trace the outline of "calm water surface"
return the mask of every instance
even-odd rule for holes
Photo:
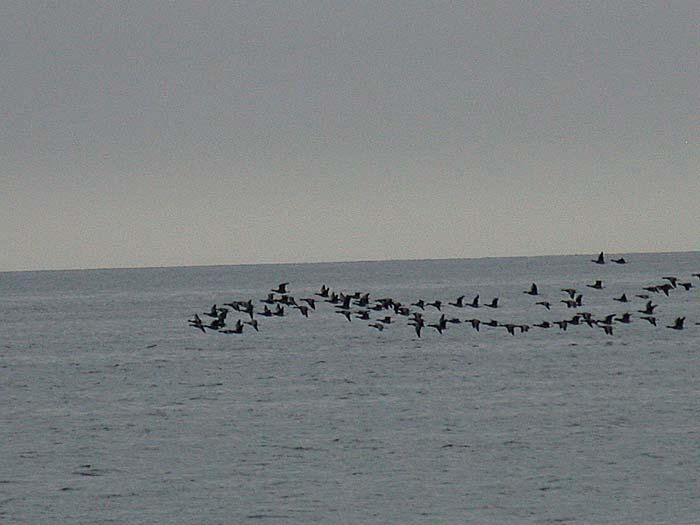
[[[629,264],[597,266],[586,256],[431,261],[0,273],[0,436],[0,523],[15,523],[697,523],[700,512],[700,385],[698,374],[700,346],[700,286],[700,253],[628,255]],[[187,326],[187,317],[228,301],[261,298],[285,280],[296,298],[310,296],[324,283],[339,291],[366,291],[376,298],[390,296],[406,303],[480,294],[483,303],[499,296],[502,306],[496,310],[443,308],[447,316],[524,323],[571,318],[560,289],[572,286],[584,292],[584,309],[597,316],[631,311],[633,323],[616,326],[612,337],[586,325],[509,335],[503,328],[484,328],[478,333],[465,324],[452,324],[442,336],[428,328],[419,340],[403,318],[380,333],[357,318],[350,323],[324,303],[305,320],[295,309],[282,318],[260,319],[260,333],[247,329],[242,335],[204,334]],[[695,288],[654,295],[660,328],[638,319],[645,300],[622,304],[611,300],[625,291],[630,298],[668,274],[694,281]],[[534,281],[553,306],[549,313],[523,292]],[[663,327],[684,315],[687,329],[678,332]],[[604,290],[585,288],[597,278],[605,282]],[[425,316],[433,323],[440,314],[429,308]]]

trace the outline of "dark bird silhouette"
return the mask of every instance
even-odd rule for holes
[[[322,285],[319,292],[314,294],[323,298],[327,298],[329,297],[329,293],[330,291],[328,287],[324,284],[325,285]]]
[[[545,306],[544,307],[548,310],[552,309],[551,308],[551,303],[547,301],[541,301],[534,304],[539,305]]]
[[[411,303],[411,306],[416,306],[423,310],[425,309],[425,302],[421,299],[414,303]]]
[[[561,291],[566,292],[572,300],[573,299],[575,298],[576,290],[576,289],[571,288],[567,288],[565,289],[561,289]]]
[[[680,286],[684,288],[687,291],[694,286],[693,285],[691,282],[678,282],[678,286]]]
[[[356,317],[363,320],[369,320],[370,318],[369,311],[367,310],[363,310],[356,312]]]
[[[640,316],[640,319],[646,320],[647,321],[654,326],[657,326],[656,319],[654,316]]]
[[[668,280],[672,288],[676,288],[678,280],[678,278],[674,276],[666,276],[661,279]]]
[[[264,310],[260,312],[260,311],[256,313],[259,315],[261,315],[266,317],[270,317],[274,314],[273,313],[266,304],[264,307]]]
[[[311,309],[315,310],[316,308],[316,300],[313,298],[302,298],[301,301],[306,302]]]
[[[471,303],[467,303],[466,307],[467,306],[474,308],[478,308],[480,307],[479,302],[479,295],[476,295],[472,301]]]
[[[495,298],[491,301],[492,302],[484,305],[484,306],[492,308],[498,308],[498,302],[499,298]]]
[[[538,290],[536,283],[532,283],[530,289],[523,292],[524,293],[534,296],[539,295]]]
[[[237,320],[235,327],[232,329],[225,329],[219,330],[218,329],[219,333],[230,334],[241,334],[243,331],[243,323],[239,320]]]
[[[462,296],[458,297],[456,301],[457,302],[451,303],[453,302],[448,302],[448,304],[454,307],[460,308],[464,307],[463,301],[465,297],[463,294]]]
[[[627,324],[631,322],[631,314],[626,312],[620,317],[615,318],[614,320],[619,322],[622,323]]]
[[[620,302],[626,303],[629,302],[626,296],[627,295],[623,293],[619,298],[613,298],[613,300]]]
[[[204,312],[204,315],[206,315],[210,317],[217,318],[219,317],[218,309],[216,304],[214,304],[209,312]]]
[[[665,284],[657,286],[657,289],[661,291],[667,296],[669,296],[669,291],[676,287],[669,284]]]
[[[252,326],[255,330],[257,333],[259,330],[259,324],[257,320],[256,319],[252,319],[249,321],[244,321],[243,324],[246,324]]]
[[[613,335],[613,326],[611,325],[603,325],[602,327],[606,335]]]
[[[547,329],[551,327],[551,324],[547,321],[542,321],[544,322],[532,324],[534,325],[533,326],[539,327],[545,329]]]
[[[480,331],[480,325],[481,321],[479,319],[473,318],[475,319],[466,319],[465,322],[469,322],[474,330],[479,331]]]
[[[342,315],[344,315],[348,322],[351,322],[351,312],[348,310],[339,310],[335,312]]]
[[[193,319],[188,320],[189,326],[196,328],[200,330],[204,333],[205,332],[205,328],[203,323],[197,314],[195,312]]]
[[[493,319],[487,322],[480,323],[486,326],[495,327],[499,326],[499,322]]]
[[[432,306],[435,308],[439,311],[441,311],[441,307],[442,303],[440,300],[437,300],[430,303],[427,303],[426,306]]]
[[[308,318],[309,314],[309,307],[305,305],[295,305],[292,307],[298,309],[303,316]]]
[[[389,316],[385,316],[384,318],[376,320],[379,322],[385,324],[391,324],[392,322],[392,318]]]
[[[407,324],[410,325],[414,327],[416,334],[420,339],[421,335],[421,332],[425,324],[423,319],[419,317],[417,317],[412,321]]]
[[[615,263],[620,264],[625,264],[627,263],[625,259],[622,257],[621,257],[617,259],[611,258],[610,260]]]
[[[266,299],[261,299],[260,301],[267,304],[274,304],[275,302],[274,293],[269,293]]]
[[[597,264],[605,264],[604,256],[604,252],[601,251],[598,256],[597,259],[594,259],[591,261]]]
[[[599,289],[597,290],[603,289],[604,286],[603,285],[602,280],[598,280],[593,284],[589,284],[585,286],[595,289]]]
[[[654,309],[659,305],[654,305],[653,306],[652,301],[648,301],[644,310],[638,310],[638,312],[647,315],[651,315],[654,313]]]
[[[271,289],[272,292],[280,294],[286,294],[288,293],[287,286],[290,284],[287,282],[279,284],[277,289]]]
[[[275,316],[280,316],[278,317],[284,316],[284,307],[283,307],[278,304],[277,305],[276,310],[271,313]]]
[[[685,317],[679,317],[677,318],[676,318],[673,325],[668,325],[667,328],[675,329],[676,330],[680,330],[684,329],[684,325]]]

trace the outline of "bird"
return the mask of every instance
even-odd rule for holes
[[[484,306],[492,308],[498,308],[498,302],[499,298],[495,298],[491,301],[492,302],[484,305]]]
[[[691,282],[680,282],[679,281],[678,286],[681,286],[687,291],[694,286],[693,285]]]
[[[288,293],[287,286],[290,284],[287,282],[279,284],[277,289],[271,289],[272,292],[280,294],[286,294]]]
[[[533,282],[529,290],[523,291],[523,293],[534,296],[539,295],[538,290],[537,284]]]
[[[305,305],[294,305],[293,308],[295,308],[299,310],[301,314],[305,317],[308,317],[309,313],[309,307]]]
[[[328,298],[330,290],[329,289],[325,284],[323,284],[320,289],[320,291],[314,294],[323,298]]]
[[[603,285],[602,280],[598,280],[593,284],[589,284],[585,286],[595,289],[603,289],[604,286]]]
[[[604,252],[601,251],[596,259],[590,260],[593,262],[597,264],[605,264],[604,256]]]
[[[458,297],[456,301],[457,302],[451,303],[453,302],[448,302],[448,304],[455,307],[460,308],[464,307],[463,301],[465,297],[463,294],[462,296]]]
[[[624,303],[628,302],[628,300],[626,296],[627,295],[623,293],[619,298],[613,298],[613,300]]]
[[[351,322],[351,312],[348,310],[337,310],[336,313],[344,315],[348,322]]]
[[[678,280],[678,278],[674,276],[666,276],[661,279],[668,280],[671,285],[672,288],[676,288]]]
[[[606,335],[613,335],[613,326],[611,325],[603,325],[602,327]]]
[[[475,319],[466,319],[465,322],[469,322],[474,330],[479,331],[481,321],[479,319],[473,318]]]
[[[657,326],[656,322],[656,318],[653,316],[640,316],[640,319],[646,320],[647,321],[654,326]]]
[[[625,264],[627,263],[623,256],[617,259],[611,258],[610,260],[615,263],[620,264]]]
[[[551,303],[547,301],[541,301],[534,304],[539,305],[545,306],[544,307],[548,310],[552,309],[551,308]]]
[[[427,303],[426,306],[431,306],[435,307],[438,311],[441,311],[441,308],[442,302],[438,300],[437,300],[430,303]]]
[[[467,303],[467,306],[474,308],[478,308],[480,307],[479,302],[479,295],[476,295],[472,301],[471,303]]]
[[[237,320],[235,327],[232,329],[217,330],[221,333],[228,334],[241,334],[243,331],[243,323],[239,320]]]
[[[256,332],[259,331],[258,325],[259,326],[258,322],[256,319],[252,319],[249,321],[244,321],[243,324],[246,324],[252,326],[255,330]]]
[[[572,300],[573,299],[574,299],[576,293],[576,289],[570,288],[564,288],[566,289],[561,289],[561,291],[566,292]]]
[[[620,317],[613,319],[621,323],[627,324],[631,322],[631,314],[627,312]]]
[[[419,338],[421,337],[421,332],[424,326],[424,321],[422,318],[418,317],[413,320],[407,324],[410,325],[414,327],[416,333]]]
[[[676,330],[680,330],[684,329],[684,325],[685,317],[677,317],[675,320],[673,325],[668,325],[667,328],[675,329]]]
[[[316,308],[316,300],[313,298],[302,298],[301,301],[306,302],[311,309],[315,310]]]
[[[646,315],[650,315],[654,313],[654,309],[659,305],[653,305],[652,301],[647,301],[646,306],[644,310],[638,310],[638,312]]]
[[[532,324],[534,326],[546,329],[551,327],[551,324],[547,321],[542,321],[544,322]]]
[[[425,302],[421,299],[414,303],[411,303],[411,306],[416,306],[423,310],[425,309]]]

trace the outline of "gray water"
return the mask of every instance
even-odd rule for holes
[[[588,256],[429,261],[0,273],[0,436],[0,523],[697,523],[700,515],[700,404],[698,375],[700,300],[700,253],[626,255],[630,265],[594,265]],[[427,328],[419,340],[403,318],[380,333],[357,318],[349,323],[324,302],[306,319],[293,309],[283,318],[260,319],[259,334],[247,327],[243,334],[200,333],[185,322],[192,314],[232,300],[259,299],[284,280],[296,298],[313,295],[323,283],[338,291],[367,291],[375,298],[390,296],[406,303],[480,294],[483,303],[498,295],[503,306],[496,310],[443,308],[448,315],[524,323],[571,318],[559,288],[573,286],[584,292],[584,309],[597,316],[633,311],[632,324],[616,324],[613,337],[584,325],[508,335],[505,329],[484,327],[477,333],[467,324],[451,325],[443,335]],[[669,274],[695,283],[696,288],[652,295],[660,321],[657,329],[638,318],[645,301],[636,297],[628,306],[611,300],[625,291],[629,298]],[[533,281],[554,305],[549,313],[523,292]],[[685,331],[665,329],[677,316],[687,316]],[[603,291],[584,287],[595,279],[605,280]],[[430,308],[425,315],[432,322],[440,315]]]

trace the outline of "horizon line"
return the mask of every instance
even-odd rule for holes
[[[158,265],[102,267],[30,269],[0,270],[0,274],[7,273],[54,272],[91,271],[116,270],[136,270],[182,268],[197,268],[239,266],[270,266],[303,265],[340,264],[365,263],[412,262],[463,260],[504,259],[554,257],[596,256],[597,253],[569,253],[526,255],[513,255],[503,256],[493,255],[476,257],[399,258],[315,261],[260,262],[241,263],[191,264]],[[616,255],[669,254],[677,254],[696,253],[700,250],[654,251],[608,252],[603,250],[605,254]]]

